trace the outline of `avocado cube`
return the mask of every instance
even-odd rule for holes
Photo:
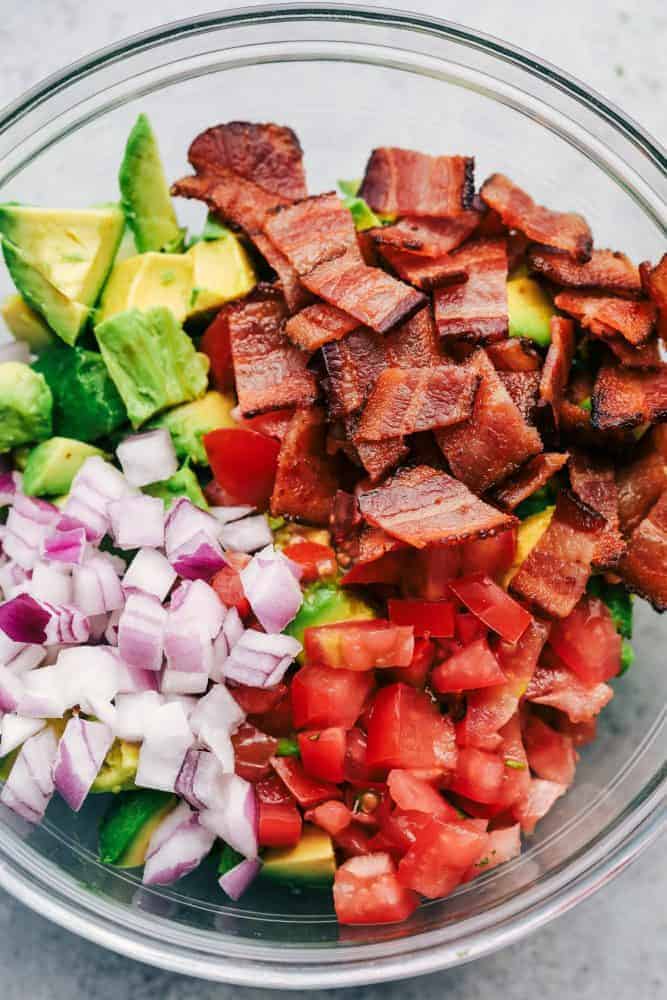
[[[298,886],[307,886],[318,888],[330,886],[335,873],[335,856],[331,838],[324,830],[309,824],[304,824],[301,840],[293,847],[267,849],[262,858],[261,876],[277,882]]]
[[[19,362],[5,362],[0,365],[0,454],[23,444],[42,440],[51,436],[53,400],[51,392],[43,376],[27,365]]]
[[[0,307],[0,313],[7,327],[16,340],[27,343],[31,351],[37,354],[54,343],[56,339],[47,324],[39,314],[30,308],[22,296],[17,293],[9,296],[5,299]]]
[[[556,314],[551,298],[539,283],[534,279],[521,275],[508,280],[507,287],[509,322],[509,334],[513,337],[523,337],[531,339],[541,346],[548,346],[551,340],[550,323],[552,316]]]
[[[58,496],[69,492],[74,477],[88,457],[96,455],[104,457],[104,453],[100,449],[77,440],[61,437],[53,437],[31,450],[23,474],[23,489],[26,494],[38,496]]]
[[[170,431],[177,456],[180,460],[189,460],[200,465],[207,465],[208,461],[202,438],[206,434],[218,428],[232,428],[237,426],[230,413],[236,404],[231,396],[211,389],[200,399],[179,406],[169,411],[151,423],[151,427],[164,427]]]
[[[111,805],[101,822],[99,832],[99,858],[102,863],[122,868],[135,868],[143,865],[151,838],[156,829],[176,806],[179,801],[175,795],[157,790],[141,789],[120,795]]]
[[[173,254],[149,252],[127,258],[114,266],[104,291],[97,314],[97,324],[130,309],[146,310],[160,306],[170,309],[179,323],[183,322],[188,314],[193,286],[193,270],[192,259],[186,254]]]
[[[195,474],[191,468],[186,464],[169,479],[144,487],[142,491],[149,495],[163,500],[166,509],[169,509],[176,499],[183,496],[190,500],[195,505],[207,511],[208,504]]]
[[[203,240],[190,247],[185,256],[191,258],[193,269],[193,283],[187,316],[193,318],[218,309],[227,302],[247,295],[256,285],[256,276],[246,249],[238,238],[230,232],[222,238],[213,240]]]
[[[364,620],[373,619],[377,616],[372,606],[334,582],[317,582],[305,590],[302,605],[296,617],[287,627],[285,631],[303,644],[305,628],[319,626],[350,620]]]

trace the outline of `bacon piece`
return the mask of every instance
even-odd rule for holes
[[[667,253],[662,256],[659,263],[653,269],[647,261],[640,265],[640,271],[644,289],[659,310],[659,331],[662,338],[667,340]]]
[[[287,259],[271,242],[263,233],[252,233],[252,241],[272,269],[276,272],[280,286],[291,314],[305,308],[314,298],[301,283],[295,270]]]
[[[289,342],[283,330],[287,312],[283,296],[271,286],[259,286],[250,296],[236,304],[229,312],[229,330],[238,399],[242,414],[247,417],[271,410],[294,406],[308,406],[318,397],[315,376],[306,368],[307,356]]]
[[[384,341],[381,336],[363,327],[359,327],[339,341],[327,343],[321,350],[326,374],[323,384],[327,394],[329,414],[333,419],[348,416],[361,409],[379,376],[386,366]]]
[[[207,175],[200,175],[182,178],[172,185],[171,191],[173,195],[204,201],[210,209],[226,221],[252,235],[261,229],[269,213],[282,205],[288,205],[289,201],[281,196],[272,194],[253,182],[239,176],[230,170],[221,169],[215,176]]]
[[[188,151],[188,159],[198,174],[215,174],[228,169],[242,177],[252,181],[269,192],[290,199],[304,198],[307,194],[302,149],[295,133],[289,128],[271,123],[252,123],[235,121],[209,128],[194,139]]]
[[[551,617],[564,618],[571,612],[584,592],[602,533],[606,524],[604,519],[567,491],[560,491],[555,512],[547,530],[530,552],[511,581],[510,590]]]
[[[508,268],[506,245],[504,240],[479,239],[470,241],[451,254],[453,271],[464,270],[468,281],[437,287],[434,297],[434,311],[437,330],[441,337],[462,337],[483,342],[505,339],[508,329],[507,276]]]
[[[393,224],[370,230],[369,234],[382,251],[387,247],[428,258],[436,258],[448,254],[462,244],[474,231],[479,223],[481,216],[479,212],[469,210],[451,218],[418,218],[407,216]]]
[[[648,340],[655,326],[657,312],[654,304],[646,300],[637,301],[608,296],[595,295],[579,291],[562,292],[555,297],[555,303],[558,308],[577,318],[581,326],[602,337],[619,332],[632,346],[639,346]]]
[[[517,338],[513,338],[490,344],[486,348],[487,354],[496,370],[510,372],[538,372],[542,366],[542,361],[540,355],[534,348],[531,341],[526,338]]]
[[[456,365],[441,365],[436,368],[407,369],[401,368],[388,368],[379,377],[361,418],[356,437],[361,440],[376,442],[458,423],[470,417],[479,378],[472,372]]]
[[[667,420],[667,364],[656,370],[630,369],[607,363],[600,368],[593,388],[591,416],[593,426],[598,429],[630,429],[645,423],[652,423]]]
[[[558,429],[564,392],[568,381],[575,349],[574,325],[572,321],[561,317],[553,316],[550,322],[551,340],[542,372],[539,389],[540,405],[549,408],[554,426]]]
[[[468,278],[462,263],[456,269],[452,264],[451,255],[447,254],[440,257],[430,258],[401,251],[384,245],[381,249],[381,255],[395,273],[402,279],[412,285],[424,291],[430,291],[444,285],[464,281]]]
[[[625,552],[626,546],[619,529],[618,494],[613,464],[601,455],[593,456],[579,450],[573,450],[569,462],[569,473],[572,490],[585,505],[600,514],[607,522],[597,544],[594,565],[599,568],[607,568],[615,565]]]
[[[352,555],[353,565],[340,580],[342,585],[351,585],[381,583],[385,584],[390,583],[399,584],[404,573],[404,554],[409,550],[405,544],[387,534],[379,528],[365,523],[356,541]]]
[[[563,251],[582,264],[590,259],[592,248],[592,235],[586,220],[579,214],[553,211],[536,204],[533,199],[504,175],[497,173],[485,180],[480,192],[481,197],[488,206],[498,212],[504,224],[511,229],[518,229],[530,240]]]
[[[398,281],[380,269],[363,264],[356,249],[320,265],[303,278],[303,282],[310,291],[357,319],[360,323],[370,327],[380,333],[385,333],[417,312],[426,302],[425,296],[411,287]]]
[[[627,587],[652,603],[655,609],[660,612],[667,611],[667,488],[631,535],[627,554],[620,563],[618,571]]]
[[[470,538],[494,535],[516,523],[516,519],[493,508],[477,498],[460,482],[445,473],[427,466],[399,469],[390,479],[373,489],[362,492],[359,497],[360,510],[367,520],[401,541],[420,549],[435,543],[456,543]]]
[[[568,453],[544,452],[534,457],[522,466],[518,472],[495,488],[492,493],[493,501],[504,510],[512,511],[531,495],[545,485],[548,480],[565,466],[569,457]]]
[[[608,292],[640,295],[642,289],[639,270],[625,254],[607,249],[593,249],[590,258],[586,263],[577,263],[567,255],[542,246],[532,246],[527,253],[529,271],[545,277],[554,283],[565,287],[584,288],[593,288]]]
[[[357,433],[362,414],[358,412],[347,417],[343,421],[348,438],[354,450],[354,458],[363,466],[372,482],[377,482],[393,469],[407,456],[409,449],[402,436],[387,439],[383,441],[371,442],[359,438]]]
[[[286,332],[292,342],[304,350],[312,352],[330,342],[339,340],[359,326],[357,320],[331,305],[319,301],[298,312],[288,320],[286,326]]]
[[[284,254],[301,277],[308,274],[319,265],[350,252],[357,261],[361,260],[352,217],[334,191],[302,200],[275,212],[266,220],[264,231],[274,245]]]
[[[276,477],[271,502],[271,514],[284,515],[322,526],[328,525],[338,484],[333,463],[325,454],[326,419],[323,411],[318,407],[297,410],[292,419],[282,442],[278,458]]]
[[[616,476],[618,491],[618,510],[621,529],[625,535],[629,535],[636,529],[667,486],[667,461],[654,442],[656,427],[646,442],[642,442],[641,453],[630,464],[617,469]]]
[[[570,670],[549,651],[549,656],[544,655],[545,662],[539,664],[529,683],[525,696],[526,700],[532,703],[550,706],[565,713],[573,724],[591,722],[613,697],[613,690],[606,682],[591,685],[585,684]]]
[[[540,382],[540,372],[509,372],[499,371],[498,375],[513,401],[524,418],[529,423],[534,424],[538,400],[538,394]]]
[[[436,439],[447,459],[453,474],[475,492],[482,493],[514,472],[526,461],[542,450],[542,442],[536,430],[528,424],[511,398],[501,379],[483,350],[479,350],[466,364],[467,368],[481,377],[471,418],[462,424],[436,432]]]
[[[383,147],[373,150],[369,159],[359,193],[376,212],[406,216],[429,216],[437,218],[457,215],[471,207],[474,195],[474,158],[459,156],[435,156],[395,147]]]
[[[603,340],[622,365],[626,367],[642,369],[653,368],[658,368],[667,362],[667,353],[664,348],[662,341],[655,336],[639,347],[632,347],[622,336],[605,336]]]

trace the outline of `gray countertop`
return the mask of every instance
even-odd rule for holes
[[[368,1000],[378,998],[472,1000],[501,996],[510,1000],[597,1000],[601,998],[651,1000],[667,996],[667,908],[667,843],[664,839],[610,885],[522,943],[473,964],[427,977],[351,991],[350,995]],[[667,66],[664,55],[667,32],[667,9],[661,0],[561,0],[556,4],[535,0],[489,0],[463,6],[451,0],[403,0],[403,7],[464,22],[538,53],[591,84],[664,141],[666,120]],[[0,892],[0,963],[3,1000],[84,1000],[143,1000],[148,997],[255,1000],[268,992],[207,984],[165,973],[111,954],[50,924]],[[232,5],[222,3],[185,5],[179,0],[106,0],[84,5],[77,0],[4,0],[0,28],[0,104],[11,100],[43,76],[105,44],[163,22]],[[324,991],[310,994],[323,1000],[343,991]]]

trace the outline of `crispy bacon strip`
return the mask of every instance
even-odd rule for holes
[[[363,413],[357,433],[357,439],[373,442],[382,441],[436,428],[451,426],[470,417],[479,377],[469,370],[453,365],[441,365],[436,368],[407,369],[390,367],[380,375]]]
[[[282,442],[278,457],[277,472],[271,500],[271,512],[274,516],[283,515],[319,525],[328,525],[338,484],[333,461],[325,454],[326,419],[323,411],[318,407],[297,410],[292,419]]]
[[[558,428],[564,392],[568,381],[575,349],[574,325],[571,320],[555,316],[550,321],[551,340],[542,372],[539,389],[539,398],[541,406],[548,407],[552,417],[554,426]]]
[[[651,602],[656,610],[660,612],[667,610],[667,490],[663,490],[661,497],[631,535],[627,554],[620,564],[619,571],[627,587]]]
[[[381,336],[363,327],[359,327],[338,341],[328,343],[321,349],[326,375],[323,384],[327,395],[329,414],[331,418],[339,418],[351,415],[362,408],[380,374],[387,365],[384,341]]]
[[[599,455],[593,456],[579,450],[572,450],[569,462],[569,473],[572,490],[585,505],[600,514],[607,522],[598,542],[594,562],[597,568],[607,568],[615,565],[625,552],[626,545],[619,529],[619,513],[618,494],[613,465],[610,461]]]
[[[360,510],[368,522],[381,528],[390,535],[419,549],[431,544],[460,542],[470,538],[493,535],[513,525],[517,519],[491,507],[476,497],[460,482],[445,473],[426,466],[398,469],[392,477],[374,489],[362,492],[359,497]]]
[[[498,375],[510,396],[524,418],[529,423],[534,424],[538,402],[538,396],[540,381],[540,372],[509,372],[499,371]]]
[[[317,387],[314,375],[306,369],[307,356],[297,348],[290,344],[284,332],[284,324],[287,313],[285,302],[281,294],[271,286],[260,286],[247,298],[238,302],[229,312],[229,330],[237,394],[242,414],[247,417],[271,410],[294,406],[308,406],[317,398]]]
[[[642,444],[639,456],[630,463],[617,469],[616,476],[618,491],[618,509],[620,526],[623,533],[628,536],[636,529],[667,486],[667,456],[662,454],[656,443],[656,431],[660,429],[656,427]]]
[[[667,340],[667,253],[665,253],[658,264],[653,269],[647,261],[641,264],[640,269],[642,284],[646,292],[655,304],[659,312],[659,332],[661,337]]]
[[[467,275],[462,264],[453,269],[451,257],[449,253],[439,257],[429,258],[402,251],[384,245],[380,250],[382,257],[394,272],[402,279],[412,285],[424,291],[430,291],[444,285],[467,280]]]
[[[526,338],[513,338],[487,345],[486,350],[493,365],[498,371],[513,372],[538,372],[542,366],[541,356],[534,348],[531,341]]]
[[[630,429],[645,423],[652,423],[667,420],[667,364],[656,370],[645,370],[623,368],[613,364],[604,364],[598,372],[592,395],[592,425],[598,429]]]
[[[296,312],[305,308],[313,299],[312,295],[301,283],[295,270],[287,259],[271,242],[263,233],[252,233],[252,241],[270,266],[276,273],[290,313]]]
[[[345,418],[344,422],[348,436],[354,447],[357,458],[368,474],[371,482],[376,483],[398,465],[407,455],[409,450],[402,436],[390,438],[383,441],[371,442],[359,438],[357,433],[361,414],[356,414]]]
[[[604,340],[622,366],[641,369],[658,368],[667,362],[667,353],[658,337],[653,337],[639,348],[632,347],[622,336],[605,336]]]
[[[354,556],[354,564],[341,579],[342,585],[353,585],[379,583],[390,583],[399,584],[404,574],[404,555],[408,550],[405,544],[388,535],[379,528],[366,524],[362,529],[357,542],[357,549]]]
[[[406,216],[429,216],[437,218],[454,216],[471,207],[474,195],[474,158],[458,156],[435,156],[395,147],[381,147],[371,153],[359,193],[376,212]]]
[[[483,350],[478,350],[466,364],[467,368],[482,378],[475,399],[472,417],[462,424],[436,432],[436,439],[448,461],[453,474],[476,493],[482,493],[514,472],[530,458],[542,450],[542,443],[538,432],[528,424],[511,398],[501,379]]]
[[[542,246],[532,246],[527,253],[528,267],[531,272],[543,276],[557,285],[575,288],[593,288],[607,292],[639,295],[642,291],[639,270],[625,254],[607,249],[593,249],[590,258],[586,263],[578,263],[567,255]]]
[[[298,312],[288,320],[286,326],[286,333],[293,342],[302,349],[309,352],[313,352],[328,343],[341,339],[360,325],[356,320],[335,307],[325,303],[317,302]]]
[[[585,590],[600,539],[606,523],[604,518],[589,508],[567,491],[561,491],[557,499],[556,510],[548,528],[524,561],[511,581],[510,590],[551,617],[562,618],[570,614]]]
[[[468,281],[439,286],[434,292],[434,313],[437,330],[441,337],[462,337],[483,343],[506,338],[508,329],[507,275],[508,265],[505,239],[482,239],[470,241],[451,254],[453,271],[464,270]]]
[[[552,211],[535,203],[533,199],[504,175],[497,173],[488,178],[484,183],[480,192],[483,201],[500,215],[504,224],[510,228],[520,230],[530,240],[563,251],[582,264],[590,259],[592,248],[592,235],[586,220],[578,214]]]
[[[380,333],[385,333],[417,312],[426,302],[425,296],[411,287],[398,281],[380,269],[366,265],[360,258],[356,249],[320,265],[303,278],[303,282],[311,292]]]
[[[637,301],[608,296],[600,296],[578,291],[559,293],[554,300],[557,307],[578,319],[581,326],[602,337],[617,333],[622,335],[635,348],[646,342],[654,330],[657,314],[655,304],[646,300]]]
[[[266,220],[264,231],[275,246],[284,254],[301,277],[308,275],[317,266],[349,252],[357,261],[361,261],[353,218],[334,191],[302,200],[275,212]]]
[[[567,464],[569,453],[544,452],[531,459],[516,473],[493,490],[492,495],[493,501],[504,510],[512,511],[526,499],[546,484],[550,478]]]
[[[370,230],[370,235],[374,241],[382,250],[386,247],[429,258],[440,257],[456,249],[473,233],[480,221],[481,215],[478,211],[468,211],[451,218],[419,218],[407,216],[393,224]]]
[[[222,169],[215,175],[199,175],[183,178],[172,185],[171,191],[173,195],[205,201],[210,209],[226,221],[252,235],[261,229],[269,213],[282,205],[289,205],[289,200],[281,196],[269,193],[263,188],[249,180],[243,178],[228,169]]]

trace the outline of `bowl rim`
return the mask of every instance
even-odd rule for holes
[[[527,897],[523,906],[505,914],[499,922],[473,930],[462,942],[443,946],[436,931],[421,931],[395,942],[394,954],[387,954],[387,942],[346,949],[346,956],[332,959],[332,949],[314,949],[307,960],[263,962],[253,955],[248,958],[207,954],[195,943],[183,947],[161,939],[158,926],[153,938],[123,924],[119,904],[106,904],[107,913],[74,899],[64,880],[57,888],[31,870],[29,859],[30,848],[0,841],[0,887],[37,912],[78,935],[128,957],[181,974],[244,986],[261,985],[281,989],[355,986],[419,975],[466,963],[515,942],[587,897],[634,861],[656,839],[667,824],[667,768],[663,765],[644,799],[582,849],[570,878],[561,869],[569,869],[573,858],[539,880],[537,885],[518,895]],[[667,173],[667,153],[662,145],[641,125],[579,79],[527,51],[495,37],[448,20],[412,12],[360,4],[287,2],[276,5],[243,6],[178,20],[137,33],[99,49],[48,76],[0,110],[0,137],[50,98],[108,66],[134,54],[207,31],[272,22],[353,21],[370,27],[388,26],[430,34],[478,48],[537,76],[588,108],[636,146],[664,178]]]

